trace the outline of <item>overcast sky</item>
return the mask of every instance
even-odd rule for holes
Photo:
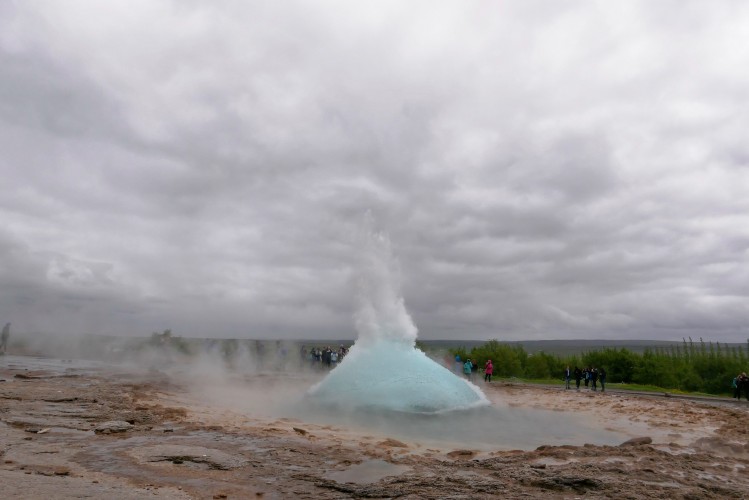
[[[0,10],[0,323],[13,322],[12,331],[141,335],[168,328],[183,336],[286,338],[354,337],[352,274],[357,250],[354,236],[368,209],[390,240],[401,269],[404,299],[423,339],[703,338],[716,341],[746,341],[749,333],[749,3],[745,1],[574,2],[544,1],[364,2],[4,1]]]

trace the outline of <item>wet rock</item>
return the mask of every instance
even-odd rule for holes
[[[629,446],[634,446],[648,444],[652,443],[652,437],[636,437],[638,438],[633,438],[624,442],[619,445],[620,447]]]
[[[62,466],[57,466],[59,467],[55,467],[53,471],[54,475],[59,476],[66,476],[70,474],[70,470],[68,467]]]
[[[578,492],[582,492],[589,489],[599,489],[603,487],[603,483],[596,479],[583,477],[565,476],[560,477],[549,477],[530,481],[531,485],[545,489],[558,490],[572,489]]]
[[[395,439],[389,438],[377,444],[380,446],[387,447],[391,447],[408,448],[408,445]]]
[[[301,428],[295,427],[293,427],[293,430],[299,434],[303,435],[307,435],[308,433],[307,431]]]
[[[447,456],[454,459],[468,459],[473,458],[476,454],[476,452],[469,450],[455,450],[448,453],[447,452]]]
[[[70,469],[65,466],[54,466],[40,465],[32,466],[33,472],[40,475],[49,476],[68,476],[70,473]]]
[[[129,431],[133,429],[134,425],[124,421],[109,421],[101,424],[94,428],[94,432],[98,434],[103,434],[120,433]]]
[[[694,443],[695,446],[703,450],[715,451],[732,454],[739,454],[744,453],[746,449],[749,449],[749,443],[745,444],[746,445],[733,442],[729,442],[719,437],[704,437],[697,439]]]

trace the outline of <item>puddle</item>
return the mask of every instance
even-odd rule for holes
[[[324,477],[340,483],[346,483],[367,484],[376,482],[386,477],[398,476],[411,470],[410,466],[397,465],[381,460],[371,460],[349,467],[347,470],[331,472]]]
[[[479,451],[491,451],[516,449],[531,450],[543,445],[581,445],[587,443],[599,445],[617,445],[629,439],[630,435],[581,422],[575,415],[538,409],[499,407],[486,407],[440,414],[424,414],[361,412],[355,414],[330,412],[322,408],[313,408],[308,404],[305,408],[304,418],[309,422],[320,424],[332,424],[360,432],[370,433],[375,432],[394,439],[438,449],[469,449]]]
[[[408,448],[398,449],[406,453],[417,452],[419,446],[435,449],[439,452],[462,449],[468,449],[479,453],[513,449],[532,450],[542,445],[618,445],[633,437],[650,435],[646,424],[622,423],[615,419],[596,419],[587,414],[523,407],[510,407],[506,402],[494,401],[492,406],[437,414],[377,411],[372,409],[353,411],[320,403],[306,395],[307,389],[320,377],[309,375],[300,379],[293,379],[283,376],[277,377],[270,386],[269,381],[254,380],[252,384],[238,386],[227,384],[218,389],[214,386],[194,387],[192,395],[180,401],[181,406],[210,405],[214,412],[219,408],[229,408],[245,419],[260,418],[273,418],[279,428],[288,426],[286,419],[315,426],[338,433],[351,433],[370,436],[379,441],[390,438],[410,444]],[[193,403],[189,398],[200,397]]]
[[[37,374],[40,378],[46,378],[58,376],[85,375],[93,373],[103,369],[112,369],[112,363],[106,363],[98,361],[75,359],[60,359],[31,356],[21,356],[9,355],[3,356],[0,360],[0,366],[7,369],[32,372],[46,372]]]

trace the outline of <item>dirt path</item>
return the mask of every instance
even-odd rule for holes
[[[690,401],[611,394],[591,394],[503,384],[486,388],[489,398],[512,409],[542,409],[581,419],[581,426],[592,422],[616,432],[646,438],[627,445],[591,445],[583,442],[518,450],[460,448],[430,444],[298,418],[286,418],[229,404],[220,404],[158,373],[138,375],[109,368],[35,367],[22,361],[0,364],[0,480],[4,496],[18,498],[262,498],[310,498],[393,497],[416,498],[548,497],[555,498],[745,498],[749,489],[749,408],[745,406],[721,407]],[[263,405],[262,392],[249,391],[245,403]],[[246,386],[265,387],[266,379],[255,376]]]

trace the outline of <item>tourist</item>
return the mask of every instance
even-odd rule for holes
[[[597,391],[598,370],[594,367],[593,367],[590,373],[591,378],[592,388],[593,391]]]
[[[599,372],[599,377],[601,388],[601,392],[605,392],[605,390],[606,372],[604,368],[600,368],[598,374]]]
[[[0,348],[1,354],[5,354],[7,351],[7,344],[10,333],[10,327],[11,323],[6,323],[2,331],[0,339]]]
[[[330,355],[330,363],[333,369],[337,366],[338,360],[338,352],[335,350],[331,350]]]
[[[455,361],[454,368],[455,374],[460,373],[463,363],[459,354],[455,354]]]
[[[744,392],[746,397],[747,401],[749,401],[749,376],[747,376],[746,372],[742,372],[737,378],[737,392],[738,400],[740,400],[742,391]]]
[[[587,367],[583,369],[584,383],[585,387],[588,388],[590,379],[590,367]]]
[[[575,378],[576,384],[576,390],[579,391],[580,389],[580,383],[583,375],[581,370],[576,366],[573,373]]]
[[[471,380],[472,371],[473,369],[473,364],[472,364],[470,359],[467,359],[465,363],[463,365],[463,372],[467,379]]]
[[[491,382],[491,378],[493,373],[493,367],[492,360],[490,359],[486,362],[484,370],[485,372],[485,376],[484,378],[485,382]]]
[[[731,387],[733,390],[733,398],[736,399],[740,400],[740,391],[738,383],[739,379],[742,375],[740,374],[738,375],[732,379]]]
[[[565,370],[565,388],[566,390],[570,389],[570,385],[571,373],[569,365],[568,364]]]

